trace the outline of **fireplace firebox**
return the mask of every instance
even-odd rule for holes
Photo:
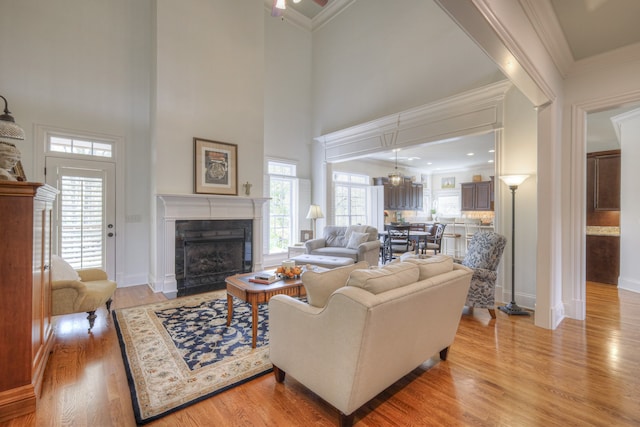
[[[223,289],[225,288],[225,278],[234,274],[250,272],[252,268],[252,220],[177,220],[175,227],[175,270],[177,285],[177,296],[182,296]]]

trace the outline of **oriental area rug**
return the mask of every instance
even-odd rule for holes
[[[147,423],[271,371],[272,367],[269,359],[267,327],[268,306],[262,303],[259,308],[259,322],[256,349],[251,348],[252,336],[251,307],[247,304],[234,298],[232,324],[226,327],[227,308],[226,291],[222,290],[141,306],[114,310],[113,316],[129,383],[136,421],[139,425]]]

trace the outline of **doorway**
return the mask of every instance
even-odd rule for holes
[[[105,270],[110,278],[114,278],[116,270],[115,261],[115,236],[116,232],[115,213],[115,164],[111,162],[73,159],[49,156],[45,157],[46,183],[58,189],[60,193],[55,203],[52,223],[54,252],[70,263],[75,269],[98,268]]]

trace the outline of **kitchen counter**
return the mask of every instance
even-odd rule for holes
[[[620,227],[612,226],[586,226],[586,235],[595,236],[612,236],[616,237],[620,236]]]

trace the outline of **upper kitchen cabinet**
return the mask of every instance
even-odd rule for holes
[[[493,195],[494,191],[493,178],[492,176],[490,181],[470,182],[461,184],[461,211],[486,211],[493,210]]]
[[[391,185],[386,178],[375,178],[375,185],[384,185],[384,209],[391,210],[423,210],[423,185],[411,182],[412,181],[406,181],[397,186]]]
[[[621,158],[621,150],[612,150],[608,151],[596,152],[587,154],[587,211],[591,210],[616,211],[620,209],[620,194],[621,176],[620,172]]]

